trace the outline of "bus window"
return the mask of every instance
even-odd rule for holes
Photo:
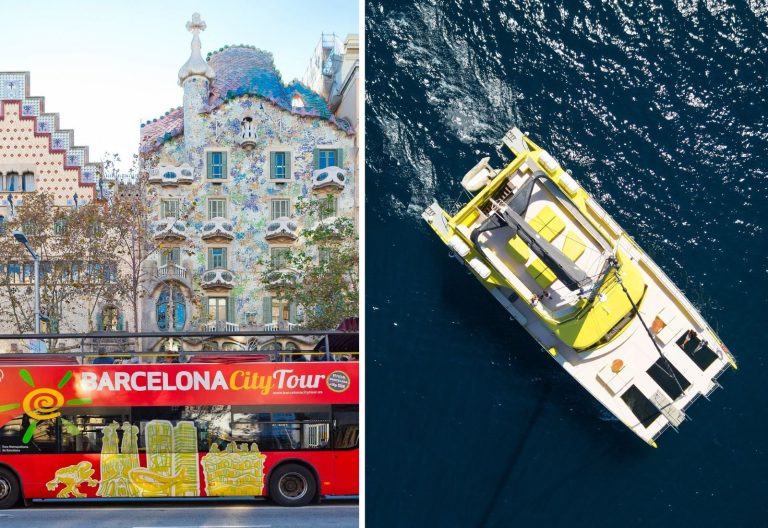
[[[9,421],[0,430],[0,453],[54,453],[56,450],[56,434],[55,430],[56,420],[46,420],[38,422],[34,426],[31,422],[29,417],[25,414]],[[31,438],[25,443],[23,438],[31,426],[34,427]]]
[[[88,409],[88,414],[78,414],[84,410],[63,409],[61,419],[61,453],[120,453],[120,445],[128,419],[128,409],[105,408],[101,413],[96,409]]]
[[[334,449],[349,449],[358,447],[359,433],[359,414],[357,405],[336,405],[333,410],[334,424]]]
[[[234,440],[240,442],[256,442],[261,451],[271,451],[313,449],[323,449],[328,447],[330,430],[330,405],[306,405],[304,406],[270,406],[256,407],[236,406],[232,408],[232,435]]]
[[[211,445],[216,444],[218,447],[223,449],[228,441],[231,441],[231,419],[230,406],[222,405],[217,406],[186,406],[181,409],[181,419],[194,422],[197,430],[198,438],[198,451],[208,451]]]

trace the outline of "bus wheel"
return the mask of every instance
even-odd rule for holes
[[[303,506],[309,504],[315,496],[317,489],[317,484],[313,475],[306,467],[296,464],[287,464],[279,467],[273,471],[269,481],[269,490],[270,498],[279,505],[284,506]]]
[[[20,494],[20,487],[17,479],[13,473],[6,469],[0,467],[0,509],[5,509],[13,507],[17,504]]]

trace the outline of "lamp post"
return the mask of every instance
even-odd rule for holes
[[[40,300],[39,267],[39,257],[30,244],[25,234],[21,231],[14,231],[13,234],[14,238],[24,246],[32,256],[34,263],[34,276],[35,297],[34,301],[35,321],[35,333],[40,335]]]

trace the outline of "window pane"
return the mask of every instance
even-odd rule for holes
[[[319,166],[320,169],[336,165],[336,149],[330,150],[319,150],[320,159]]]
[[[6,175],[6,187],[8,191],[21,191],[20,182],[20,178],[18,174],[14,173],[10,173]]]
[[[31,173],[25,173],[23,176],[23,191],[30,192],[35,190],[34,179],[34,175]]]
[[[227,308],[228,298],[212,297],[208,299],[208,318],[212,321],[227,321]]]
[[[226,248],[209,248],[209,269],[220,268],[227,268]]]
[[[278,269],[287,267],[288,263],[288,259],[290,254],[290,248],[271,248],[271,260],[273,267],[278,268]]]
[[[273,158],[275,166],[274,167],[274,178],[279,179],[284,179],[287,177],[286,170],[286,152],[275,152]]]
[[[210,152],[208,171],[209,178],[216,179],[223,179],[225,176],[225,172],[224,161],[225,157],[223,152]]]
[[[104,415],[88,408],[88,414],[74,414],[81,411],[70,409],[62,411],[61,428],[61,451],[67,453],[120,453],[120,439],[129,428],[127,408],[124,412],[117,412],[113,409],[105,410]],[[125,443],[126,447],[130,446],[130,435]]]
[[[286,199],[276,199],[272,201],[271,219],[274,220],[281,217],[290,217],[290,200]]]
[[[54,453],[56,449],[56,420],[45,420],[33,424],[29,417],[25,414],[7,422],[0,430],[0,453]],[[30,429],[31,426],[33,431],[30,438],[25,444],[24,437]]]
[[[178,218],[178,204],[179,204],[177,200],[163,200],[161,203],[161,209],[162,217],[171,217]]]
[[[221,199],[209,199],[209,210],[208,212],[210,220],[216,217],[226,217],[225,204],[225,200]]]

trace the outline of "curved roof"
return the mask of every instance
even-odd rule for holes
[[[348,133],[353,133],[353,127],[345,120],[336,118],[330,110],[325,100],[318,94],[297,80],[285,85],[276,67],[271,53],[251,46],[227,46],[207,55],[208,65],[215,71],[215,77],[210,83],[210,93],[207,110],[209,112],[231,99],[245,95],[256,95],[269,100],[276,105],[295,114],[323,118],[334,124],[340,129]],[[151,151],[168,139],[183,133],[183,108],[177,108],[163,116],[142,125],[141,138],[141,152]],[[294,109],[291,104],[294,94],[300,94],[304,103],[303,107]]]

